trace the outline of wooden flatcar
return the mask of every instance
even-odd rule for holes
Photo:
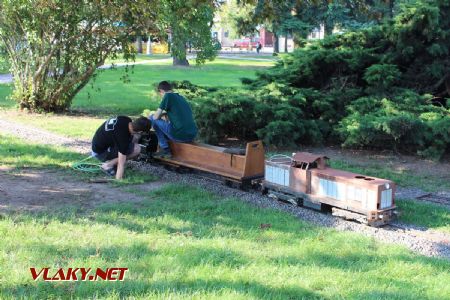
[[[169,142],[172,154],[172,158],[158,158],[157,160],[163,163],[212,173],[220,176],[227,181],[239,183],[242,186],[250,186],[252,181],[257,180],[261,180],[264,176],[264,170],[265,152],[261,141],[248,142],[245,149],[231,149],[193,142],[194,143],[185,143]]]
[[[359,221],[374,226],[380,226],[388,223],[396,216],[396,209],[394,196],[396,187],[394,182],[387,180],[334,169],[327,166],[328,157],[304,152],[297,152],[290,157],[282,156],[276,156],[266,162],[265,171],[265,177],[262,184],[263,190],[273,197],[320,210],[329,209],[334,215]]]

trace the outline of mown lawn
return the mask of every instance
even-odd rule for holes
[[[0,117],[9,120],[38,128],[44,129],[63,136],[86,140],[90,140],[93,136],[97,128],[104,122],[106,117],[100,117],[89,115],[69,115],[47,114],[32,114],[13,111],[7,111],[1,112],[0,110]]]
[[[271,62],[250,61],[223,59],[217,59],[216,61],[210,62],[203,66],[179,67],[175,67],[171,66],[169,61],[165,62],[156,62],[146,65],[137,65],[133,67],[128,74],[130,82],[125,84],[119,79],[126,74],[124,68],[118,68],[114,70],[108,70],[100,73],[97,79],[94,83],[94,88],[88,87],[84,89],[80,93],[75,99],[72,108],[74,109],[97,114],[106,114],[116,113],[134,115],[140,114],[145,109],[149,109],[153,110],[157,108],[160,102],[160,97],[155,90],[155,84],[163,80],[188,80],[193,83],[208,86],[241,86],[240,78],[245,77],[253,78],[257,70],[267,67]]]
[[[148,61],[165,59],[169,59],[171,55],[167,54],[155,54],[151,55],[141,54],[136,54],[134,62],[141,62]],[[121,63],[127,63],[120,54],[117,58],[113,59],[110,58],[105,61],[105,65]],[[129,59],[128,63],[133,63],[133,61]]]
[[[72,109],[103,116],[113,114],[138,115],[145,109],[156,109],[160,101],[160,96],[155,93],[155,84],[163,80],[188,80],[196,84],[208,86],[240,86],[242,77],[254,78],[257,70],[273,65],[275,61],[263,61],[228,59],[219,58],[202,66],[180,67],[173,67],[170,61],[161,61],[155,60],[147,64],[130,67],[128,74],[123,66],[115,69],[99,71],[97,79],[87,86],[74,98]],[[0,108],[10,108],[16,105],[5,97],[11,93],[11,87],[7,85],[0,85]],[[129,82],[124,82],[121,78],[127,75]]]
[[[382,244],[354,233],[345,233],[309,225],[285,213],[252,207],[236,199],[218,197],[200,189],[172,183],[152,192],[136,192],[132,187],[124,188],[141,196],[145,201],[114,204],[105,204],[92,208],[78,204],[49,207],[42,212],[8,211],[0,213],[0,299],[96,298],[109,299],[135,298],[140,299],[326,299],[446,299],[450,293],[450,261],[423,257],[402,247]],[[27,143],[16,138],[2,135],[0,139],[0,165],[18,168],[58,168],[79,176],[68,168],[70,164],[83,156],[64,149]],[[45,282],[31,279],[30,267],[40,268],[49,267],[53,270],[72,267],[100,268],[119,267],[130,268],[124,282]],[[260,224],[271,224],[263,229]],[[421,214],[410,218],[422,218]]]
[[[376,299],[446,299],[450,293],[450,262],[418,256],[401,247],[384,245],[352,233],[343,233],[308,225],[284,213],[252,207],[234,199],[216,197],[202,190],[181,185],[169,185],[159,190],[146,194],[144,202],[136,203],[107,204],[91,209],[76,206],[56,207],[40,213],[7,213],[0,218],[0,279],[0,299],[84,298],[118,299],[129,297],[135,299]],[[124,282],[73,282],[51,283],[32,280],[29,267],[67,268],[76,266],[90,268],[124,267],[129,269]],[[260,223],[271,224],[269,229],[260,229]]]
[[[24,168],[45,169],[60,169],[66,173],[77,177],[85,181],[92,179],[104,178],[106,176],[100,171],[92,173],[76,171],[72,169],[73,164],[80,161],[85,160],[87,156],[69,150],[65,148],[33,143],[8,135],[4,135],[0,134],[0,166],[11,168],[13,173]],[[121,181],[116,181],[112,183],[115,185],[122,185],[137,184],[154,181],[158,178],[151,174],[144,173],[128,168],[125,174],[125,178]],[[94,158],[86,161],[86,163],[99,164]]]
[[[426,203],[415,200],[407,199],[396,200],[396,204],[400,213],[399,220],[406,223],[410,223],[444,232],[450,233],[450,210],[447,208],[440,205],[430,203]]]
[[[77,172],[71,169],[72,163],[80,161],[87,157],[63,148],[36,144],[24,141],[14,137],[0,134],[0,165],[11,167],[18,170],[22,168],[36,168],[41,169],[56,168],[64,170],[68,173],[86,179],[100,177],[104,175],[102,173],[88,174]],[[409,200],[397,200],[397,204],[400,214],[399,219],[404,222],[411,223],[437,230],[450,233],[450,212],[447,208],[437,205]],[[150,174],[143,174],[135,170],[128,169],[123,183],[118,182],[114,184],[133,184],[153,181],[157,178]],[[98,161],[90,160],[94,163]]]
[[[450,261],[419,256],[402,247],[382,244],[354,233],[344,233],[309,225],[281,212],[253,207],[235,199],[218,197],[200,189],[177,184],[167,186],[152,192],[138,192],[146,200],[136,203],[104,204],[94,208],[78,205],[50,207],[40,212],[0,212],[0,299],[85,298],[119,299],[124,297],[172,299],[301,299],[339,298],[344,299],[445,299],[450,293]],[[45,168],[67,168],[68,162],[76,160],[80,156],[63,149],[26,144],[16,138],[1,136],[0,141],[0,165]],[[117,267],[130,268],[124,282],[68,282],[52,283],[32,280],[29,267],[56,269],[74,267],[100,268]],[[261,224],[271,225],[261,230]]]

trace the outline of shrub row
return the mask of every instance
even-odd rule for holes
[[[245,140],[260,138],[268,145],[276,147],[293,147],[297,144],[311,144],[340,143],[345,147],[360,147],[376,149],[392,149],[397,151],[412,152],[431,158],[439,158],[450,148],[450,112],[448,108],[431,104],[432,95],[422,96],[410,90],[398,91],[393,97],[362,96],[353,101],[345,100],[361,93],[357,90],[348,91],[340,96],[325,94],[313,89],[294,89],[281,85],[273,84],[263,87],[257,91],[233,88],[209,89],[182,82],[173,82],[179,93],[190,96],[201,137],[207,142],[214,143],[226,137],[235,137]],[[338,105],[348,102],[345,108]],[[338,97],[341,101],[332,101]]]
[[[186,82],[176,83],[177,88],[193,101],[197,120],[203,137],[211,143],[226,136],[234,136],[242,139],[261,138],[267,145],[287,147],[297,144],[326,143],[339,143],[346,147],[366,147],[411,152],[434,158],[440,158],[450,147],[450,0],[417,0],[400,5],[399,13],[391,22],[357,31],[332,35],[321,41],[315,42],[284,57],[272,68],[257,74],[257,79],[243,79],[244,88],[209,89],[196,86]]]

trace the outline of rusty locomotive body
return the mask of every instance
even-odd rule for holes
[[[279,156],[275,157],[265,162],[265,177],[262,183],[263,190],[271,196],[300,205],[322,210],[329,210],[335,215],[359,221],[374,226],[380,226],[388,223],[395,217],[396,209],[394,196],[396,186],[392,181],[334,169],[327,166],[327,157],[304,152],[298,152],[291,157]]]
[[[306,153],[295,153],[292,157],[276,156],[266,161],[262,141],[249,142],[245,149],[231,149],[196,143],[179,143],[171,142],[172,158],[159,159],[160,162],[174,166],[204,171],[221,176],[227,182],[237,182],[244,186],[254,182],[262,187],[263,191],[276,198],[320,210],[329,210],[335,215],[360,221],[373,226],[379,226],[387,223],[395,217],[395,203],[394,198],[395,184],[391,181],[333,169],[327,166],[328,157]],[[153,148],[150,152],[156,151],[156,147]]]

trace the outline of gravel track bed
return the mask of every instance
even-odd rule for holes
[[[402,245],[414,251],[424,255],[450,259],[450,235],[413,225],[395,222],[390,226],[386,226],[382,228],[376,228],[345,220],[312,210],[287,204],[272,199],[257,192],[248,192],[228,187],[221,183],[193,174],[185,175],[168,170],[161,166],[140,162],[130,162],[130,165],[134,168],[157,175],[164,181],[174,183],[180,183],[201,187],[220,196],[235,197],[258,207],[275,209],[287,212],[301,219],[316,225],[335,229],[339,231],[349,231],[356,232],[383,242]],[[32,128],[27,126],[4,120],[0,120],[0,132],[14,135],[23,139],[46,144],[66,147],[81,153],[90,153],[90,145],[88,141],[77,140],[57,135],[44,130]],[[416,189],[404,189],[399,189],[397,197],[406,198],[419,196],[426,193]]]

